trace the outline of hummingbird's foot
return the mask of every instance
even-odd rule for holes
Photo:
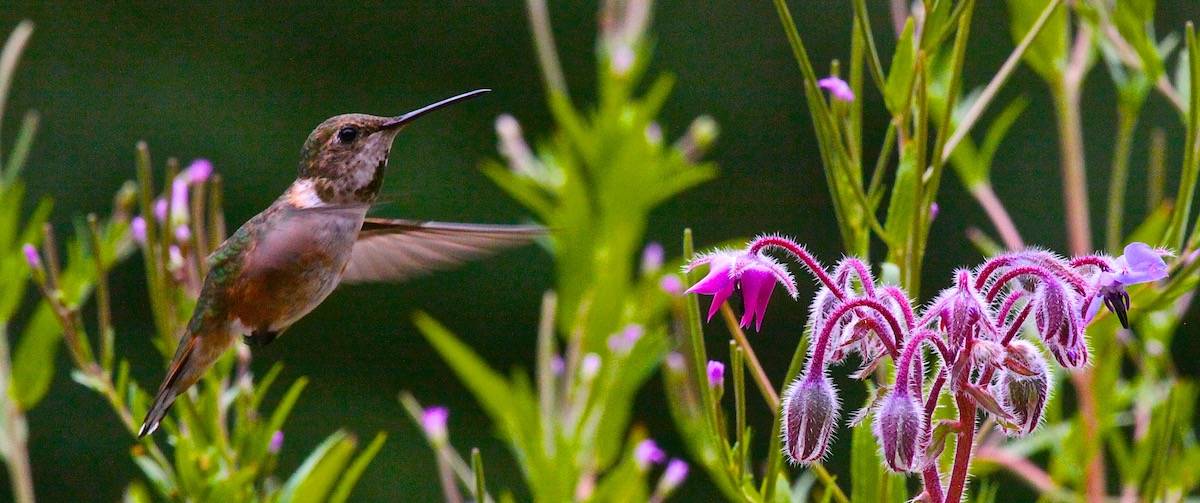
[[[279,335],[279,331],[261,330],[256,330],[248,335],[243,336],[244,343],[250,346],[260,347],[270,344]]]

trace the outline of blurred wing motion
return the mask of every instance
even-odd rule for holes
[[[545,227],[535,226],[464,224],[390,219],[366,218],[341,281],[345,283],[384,282],[398,282],[435,271],[448,269],[462,263],[526,244],[545,233]]]

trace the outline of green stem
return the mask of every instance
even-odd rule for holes
[[[1068,83],[1063,83],[1054,90],[1054,97],[1059,141],[1064,203],[1067,220],[1068,246],[1071,255],[1087,255],[1092,249],[1087,198],[1087,182],[1085,169],[1084,150],[1078,88]]]
[[[3,403],[4,419],[3,434],[7,436],[8,450],[5,454],[5,463],[7,467],[14,500],[19,503],[31,503],[35,502],[32,474],[26,442],[27,423],[24,415],[17,404],[7,392],[0,399]],[[8,339],[7,323],[0,323],[0,389],[8,390],[11,379],[11,364]]]
[[[1135,106],[1118,106],[1118,129],[1116,135],[1111,176],[1109,185],[1108,198],[1109,206],[1106,218],[1106,247],[1110,253],[1117,253],[1123,239],[1123,217],[1125,209],[1126,185],[1128,181],[1130,154],[1140,108]]]
[[[712,388],[703,380],[706,375],[707,361],[706,350],[703,338],[703,332],[699,311],[697,294],[690,294],[686,302],[688,319],[688,324],[693,361],[693,374],[697,380],[703,408],[706,412],[707,424],[712,434],[719,435],[715,401]],[[686,262],[691,260],[695,253],[691,228],[684,230],[683,256]],[[691,273],[685,273],[685,284],[695,284]]]

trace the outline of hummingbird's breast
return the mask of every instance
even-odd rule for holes
[[[248,224],[260,227],[246,247],[239,272],[227,291],[231,321],[249,331],[257,330],[282,331],[320,304],[335,288],[348,261],[367,208],[340,208],[332,210],[296,208],[282,199]]]

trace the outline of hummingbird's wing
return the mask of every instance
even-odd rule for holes
[[[539,226],[466,224],[390,219],[366,218],[364,222],[341,281],[345,283],[384,282],[398,282],[438,270],[447,269],[467,261],[483,257],[505,249],[517,247],[528,243],[545,233],[545,229]]]

